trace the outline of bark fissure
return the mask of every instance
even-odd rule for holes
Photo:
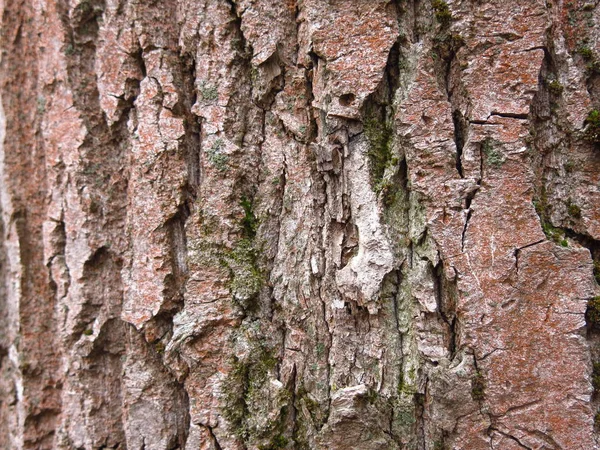
[[[525,445],[517,438],[514,436],[496,428],[491,427],[490,430],[492,432],[496,432],[509,439],[515,442],[521,448],[529,450],[532,450],[532,448]]]

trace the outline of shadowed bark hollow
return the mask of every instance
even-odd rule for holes
[[[428,450],[598,449],[600,394],[600,11],[599,1],[413,0],[45,0],[3,0],[0,11],[0,449],[259,450],[293,449]]]

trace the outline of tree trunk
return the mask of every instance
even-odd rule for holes
[[[404,449],[427,450],[597,449],[600,376],[600,288],[600,7],[597,1],[417,0],[88,0],[2,1],[0,109],[0,447],[13,449]]]

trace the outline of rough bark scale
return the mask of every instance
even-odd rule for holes
[[[600,296],[593,269],[600,278],[600,119],[592,114],[600,105],[600,8],[597,1],[415,0],[169,0],[152,2],[103,0],[6,0],[2,1],[0,146],[0,441],[4,448],[43,449],[429,449],[598,449],[594,419],[599,406],[600,370]]]

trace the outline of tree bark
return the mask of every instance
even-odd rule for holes
[[[3,0],[0,49],[0,447],[14,449],[421,449],[597,449],[600,381],[600,267],[600,8],[597,1],[405,0],[119,0]]]

